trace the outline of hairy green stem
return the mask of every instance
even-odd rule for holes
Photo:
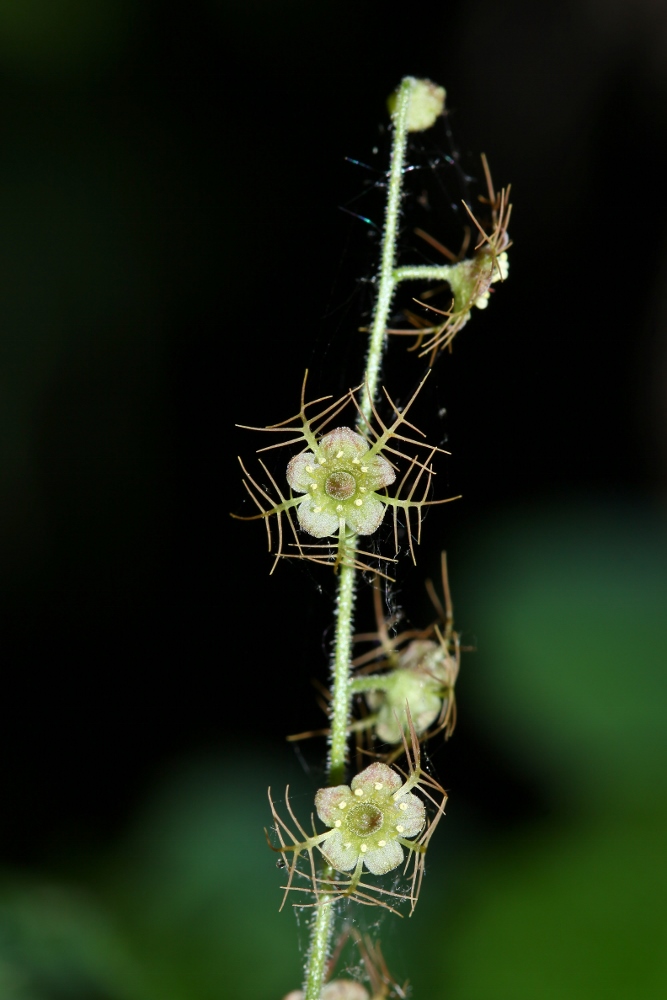
[[[344,550],[346,563],[341,566],[339,573],[336,615],[336,631],[332,665],[331,736],[329,756],[328,779],[330,785],[337,785],[344,782],[346,761],[351,692],[350,664],[352,657],[352,637],[353,633],[356,572],[353,563],[356,546],[356,536],[352,536]],[[351,558],[351,564],[346,562]]]
[[[323,902],[316,906],[311,927],[311,941],[306,972],[305,991],[305,1000],[320,1000],[321,992],[324,980],[334,919],[334,904]]]
[[[406,77],[399,87],[394,122],[394,136],[391,154],[387,202],[377,296],[369,340],[364,379],[367,390],[363,395],[358,426],[364,430],[372,414],[372,404],[377,394],[382,357],[386,341],[386,328],[395,284],[394,273],[408,127],[408,116],[412,90],[416,82],[413,77]],[[340,568],[336,609],[336,622],[332,668],[331,737],[328,768],[330,785],[340,784],[344,779],[351,698],[350,677],[356,573],[354,566],[356,551],[356,536],[352,535],[346,540],[343,553],[343,564]]]
[[[372,406],[378,391],[382,358],[386,341],[386,331],[391,303],[396,284],[394,273],[408,127],[408,115],[412,90],[417,80],[407,76],[400,85],[393,121],[394,131],[389,176],[388,191],[377,296],[370,333],[364,376],[365,391],[362,395],[361,410],[358,425],[364,431],[372,415]],[[339,570],[331,685],[331,734],[328,767],[329,786],[344,783],[351,702],[351,667],[356,585],[356,535],[351,535],[345,540],[342,565]],[[334,905],[323,899],[316,908],[311,930],[311,942],[306,973],[305,1000],[320,1000],[334,921]]]
[[[442,280],[447,281],[455,269],[457,265],[417,265],[413,266],[407,265],[393,270],[393,278],[395,285],[405,280]]]
[[[416,81],[413,77],[406,77],[400,84],[394,118],[394,136],[391,154],[386,210],[377,296],[370,333],[364,378],[367,390],[362,396],[361,408],[364,419],[359,422],[364,428],[372,416],[372,404],[377,394],[382,358],[385,346],[387,324],[396,282],[394,276],[397,240],[408,129],[408,117],[411,93]]]

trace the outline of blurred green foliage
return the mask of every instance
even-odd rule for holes
[[[615,814],[632,800],[640,804],[665,799],[667,791],[667,728],[664,723],[667,697],[667,529],[660,511],[629,503],[614,510],[604,505],[524,512],[502,523],[483,537],[484,550],[473,551],[464,586],[464,601],[480,615],[479,654],[469,672],[470,693],[487,729],[524,763],[533,759],[541,774],[548,770],[549,784],[571,803],[577,797],[577,809]],[[483,573],[482,585],[471,579],[471,573]]]

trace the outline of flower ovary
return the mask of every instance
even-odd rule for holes
[[[325,492],[331,497],[338,500],[346,500],[353,496],[356,491],[357,485],[354,476],[348,472],[340,470],[332,473],[328,476],[324,484]]]
[[[375,832],[383,826],[384,818],[382,811],[378,807],[368,803],[361,803],[352,809],[346,817],[348,829],[359,837],[367,836]]]

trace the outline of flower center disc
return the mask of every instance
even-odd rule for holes
[[[349,829],[355,834],[361,837],[367,836],[378,830],[382,826],[384,817],[380,809],[369,803],[361,803],[350,811],[347,817],[347,824]]]
[[[355,479],[350,473],[343,471],[337,471],[328,476],[325,483],[325,491],[331,497],[337,500],[345,500],[350,498],[356,491],[356,483]]]

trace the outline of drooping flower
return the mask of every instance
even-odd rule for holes
[[[415,298],[416,302],[431,312],[443,317],[442,321],[433,322],[407,309],[404,314],[415,330],[411,331],[405,328],[388,329],[387,333],[404,336],[414,333],[416,340],[411,350],[419,350],[419,357],[429,355],[431,365],[439,351],[449,348],[456,335],[470,320],[473,308],[484,309],[488,306],[492,284],[506,280],[509,273],[508,249],[512,246],[508,233],[512,207],[509,201],[510,186],[495,192],[487,161],[483,155],[482,160],[487,187],[487,197],[479,199],[490,207],[490,217],[483,226],[464,201],[463,206],[480,236],[471,257],[464,257],[464,248],[457,256],[428,234],[419,229],[415,231],[453,263],[432,268],[449,286],[452,298],[448,309],[441,309]],[[467,247],[470,235],[469,230],[463,245]],[[407,277],[418,277],[410,273]]]
[[[380,741],[399,746],[383,758],[388,764],[400,753],[403,740],[413,728],[421,742],[444,730],[446,739],[453,733],[456,721],[455,687],[459,672],[461,651],[460,636],[454,629],[454,619],[448,575],[446,552],[441,552],[441,561],[443,605],[431,582],[427,581],[427,589],[438,615],[438,620],[421,630],[410,629],[395,632],[396,616],[384,617],[382,591],[378,581],[373,587],[377,633],[361,637],[363,642],[371,641],[375,646],[355,658],[352,665],[359,668],[351,683],[353,694],[364,698],[367,711],[353,725],[357,732],[373,732]]]
[[[442,643],[425,639],[414,640],[399,653],[396,669],[380,677],[377,690],[369,690],[366,696],[367,705],[375,714],[374,727],[379,739],[388,743],[400,743],[407,727],[405,716],[405,704],[409,706],[415,730],[419,736],[426,732],[448,706],[442,702],[453,697],[454,684],[458,670],[458,663]]]

